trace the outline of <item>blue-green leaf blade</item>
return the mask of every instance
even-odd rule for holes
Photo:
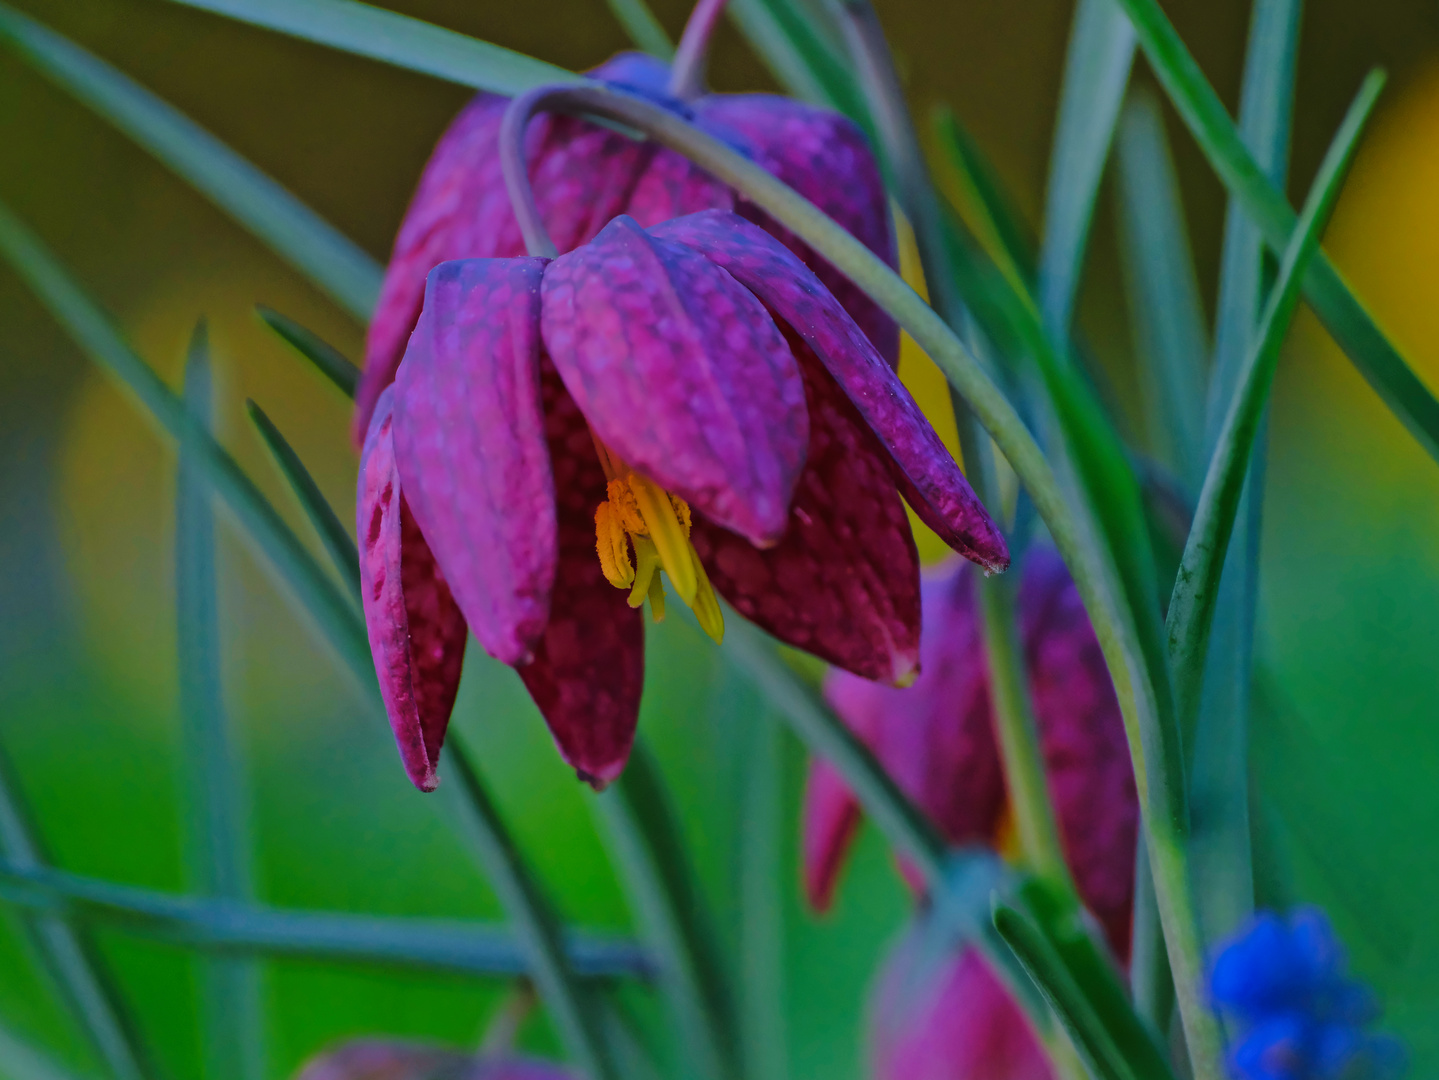
[[[667,62],[673,59],[675,48],[667,33],[644,0],[607,0],[610,11],[637,48]]]
[[[361,370],[335,348],[314,333],[290,318],[263,305],[257,305],[255,310],[260,319],[293,348],[312,363],[318,371],[322,374],[347,397],[353,400]]]
[[[0,3],[0,43],[9,47],[46,77],[123,132],[265,243],[361,322],[368,321],[379,293],[382,271],[374,260],[281,186],[183,114],[95,56],[29,18]]]
[[[171,0],[187,6],[465,86],[513,97],[544,84],[584,81],[582,76],[517,52],[417,19],[354,0]]]
[[[1098,190],[1134,56],[1135,34],[1114,0],[1078,0],[1069,46],[1047,182],[1043,240],[1038,271],[1038,298],[1046,330],[1057,340],[1067,338]]]

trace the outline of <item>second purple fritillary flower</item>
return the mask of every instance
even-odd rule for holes
[[[898,493],[956,550],[993,571],[1009,562],[1005,542],[892,368],[816,276],[767,232],[732,213],[711,210],[643,230],[631,217],[617,217],[592,241],[556,258],[473,259],[443,263],[429,275],[422,313],[391,388],[382,394],[366,435],[357,508],[365,614],[384,696],[410,778],[431,789],[468,628],[491,655],[515,667],[547,720],[563,758],[597,788],[619,775],[632,742],[643,676],[642,603],[663,615],[662,574],[716,640],[724,627],[714,592],[803,645],[804,628],[834,617],[821,587],[831,559],[871,601],[866,621],[833,627],[836,652],[867,674],[901,681],[915,669],[918,595],[897,609],[881,546],[866,546],[874,526],[847,528],[849,490],[822,489],[834,507],[802,504],[818,429],[868,461],[904,556],[914,556]],[[799,536],[808,554],[783,581],[762,560]]]
[[[1394,1040],[1365,1030],[1379,1016],[1376,1001],[1365,987],[1347,975],[1345,954],[1323,913],[1314,908],[1300,908],[1285,920],[1269,912],[1259,913],[1216,957],[1211,976],[1211,996],[1240,1024],[1240,1036],[1231,1048],[1228,1065],[1235,1080],[1387,1080],[1403,1072],[1403,1048]]]
[[[578,1080],[573,1072],[546,1060],[508,1055],[478,1055],[428,1044],[376,1039],[357,1039],[330,1049],[306,1061],[294,1080],[430,1080],[439,1076],[452,1080]]]

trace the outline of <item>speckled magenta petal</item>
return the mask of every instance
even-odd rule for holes
[[[447,260],[525,255],[526,251],[503,181],[497,147],[498,130],[509,99],[481,93],[464,108],[437,143],[398,232],[367,342],[365,368],[357,391],[354,436],[357,443],[363,438],[375,398],[392,380],[421,309],[426,276],[433,267]],[[730,190],[677,154],[576,118],[545,115],[532,121],[527,136],[527,156],[540,213],[559,251],[567,251],[593,237],[613,216],[626,211],[646,225],[709,207],[732,207],[734,200]],[[642,86],[658,77],[655,66],[623,53],[590,74]]]
[[[539,381],[539,287],[546,260],[518,258],[447,261],[431,271],[423,315],[411,339],[394,386],[394,442],[396,459],[410,505],[476,637],[491,655],[508,664],[527,663],[548,619],[557,558],[555,495],[541,407]]]
[[[603,576],[596,551],[594,512],[606,496],[605,481],[585,420],[547,360],[542,365],[547,437],[554,464],[558,512],[559,562],[549,622],[536,647],[534,661],[516,669],[545,718],[563,759],[588,783],[600,790],[621,773],[632,746],[644,677],[643,611],[627,606],[627,593],[610,585]]]
[[[656,239],[623,215],[609,224],[594,241],[556,259],[544,272],[541,326],[545,347],[571,395],[597,435],[626,463],[688,501],[696,511],[760,544],[773,544],[783,534],[794,489],[804,463],[809,434],[803,383],[794,357],[763,305],[719,267],[687,247]]]
[[[755,162],[799,192],[894,268],[898,268],[888,199],[876,161],[864,133],[845,116],[782,97],[764,94],[716,95],[702,97],[694,106],[697,126],[745,147]],[[862,329],[882,357],[892,366],[898,364],[899,328],[865,293],[795,236],[746,200],[736,206],[737,212],[770,232],[810,267]]]
[[[383,699],[407,775],[420,790],[432,791],[438,783],[436,768],[460,678],[467,628],[439,567],[409,511],[395,464],[389,394],[382,395],[362,452],[357,493],[357,536],[359,540],[362,599],[368,635]]]
[[[1046,1055],[1023,1014],[976,948],[965,946],[956,952],[934,947],[930,934],[919,931],[906,936],[886,960],[871,999],[869,1040],[870,1074],[876,1080],[1053,1080]]]
[[[431,1080],[442,1076],[450,1080],[577,1080],[576,1075],[552,1062],[506,1054],[495,1055],[419,1042],[408,1042],[392,1039],[357,1039],[327,1049],[304,1063],[294,1080]]]
[[[955,550],[993,572],[1006,568],[1010,557],[1002,534],[971,490],[962,473],[897,376],[817,278],[795,256],[759,228],[725,211],[706,211],[670,221],[651,229],[653,235],[691,246],[725,268],[808,343],[890,453],[897,470],[901,490],[921,518]]]
[[[692,539],[713,584],[739,612],[781,640],[864,678],[896,683],[908,681],[918,664],[920,629],[920,576],[912,531],[887,466],[886,455],[845,396],[803,342],[789,338],[804,375],[811,431],[808,459],[795,494],[788,531],[776,547],[761,551],[736,534],[696,517]]]
[[[1081,898],[1098,919],[1116,956],[1125,961],[1129,952],[1139,807],[1123,720],[1104,658],[1070,575],[1055,552],[1039,547],[1027,556],[1020,585],[1019,612],[1042,751],[1066,857]]]
[[[802,813],[802,866],[805,894],[813,910],[823,913],[830,908],[839,876],[861,820],[861,807],[835,768],[823,759],[812,759],[808,771]]]

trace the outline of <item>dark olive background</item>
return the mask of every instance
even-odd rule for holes
[[[1439,632],[1439,564],[1434,551],[1437,474],[1308,322],[1289,348],[1277,390],[1261,628],[1263,661],[1298,716],[1256,737],[1256,776],[1276,819],[1283,865],[1298,895],[1327,905],[1411,1046],[1417,1076],[1439,1067],[1439,944],[1431,914],[1439,875],[1435,653]],[[171,553],[173,458],[8,272],[0,268],[0,741],[19,767],[56,857],[69,868],[160,888],[182,889]],[[354,472],[343,403],[254,325],[249,305],[263,300],[301,319],[358,357],[362,332],[213,207],[85,109],[0,51],[0,198],[28,220],[123,325],[150,362],[174,379],[188,329],[202,311],[211,319],[220,371],[222,435],[300,529],[303,524],[242,418],[246,394],[265,405],[347,514]],[[495,900],[433,807],[405,784],[385,734],[364,715],[328,656],[242,544],[225,534],[226,687],[253,780],[257,893],[270,903],[423,914],[496,917]],[[155,0],[17,3],[186,111],[373,253],[383,259],[426,153],[467,91]],[[1331,238],[1427,379],[1439,374],[1439,334],[1424,330],[1438,285],[1434,222],[1386,215],[1393,189],[1439,191],[1434,111],[1393,104],[1422,99],[1439,42],[1439,7],[1422,1],[1308,4],[1300,53],[1293,189],[1301,192],[1366,68],[1380,63],[1394,76],[1377,129]],[[949,102],[992,156],[1022,209],[1037,223],[1070,5],[1039,0],[939,3],[877,0],[918,111]],[[736,939],[735,860],[739,789],[760,705],[681,619],[653,634],[644,724],[678,792],[682,819],[731,945]],[[880,841],[866,830],[835,914],[818,921],[799,907],[791,861],[803,753],[787,740],[786,1029],[792,1076],[859,1076],[863,999],[869,975],[908,907]],[[623,928],[629,917],[592,826],[587,795],[557,763],[538,719],[509,672],[472,657],[457,720],[526,848],[572,919]],[[381,1032],[475,1042],[496,992],[458,980],[285,962],[266,969],[271,1076],[342,1035]],[[392,7],[576,69],[597,63],[627,43],[601,0],[536,4],[435,0]],[[102,937],[170,1077],[199,1075],[192,967],[181,952],[107,933]],[[95,1070],[31,974],[8,915],[0,916],[0,1020],[83,1073]],[[1134,377],[1106,191],[1083,295],[1083,325],[1125,402]],[[1228,105],[1235,104],[1248,12],[1236,0],[1165,5]],[[1222,233],[1223,190],[1170,117],[1200,279],[1211,295]],[[725,91],[774,85],[727,25],[717,41],[711,81]],[[683,5],[656,1],[658,16],[677,35]],[[647,1024],[663,1026],[651,1004],[635,1002]],[[525,1037],[553,1045],[539,1023]]]

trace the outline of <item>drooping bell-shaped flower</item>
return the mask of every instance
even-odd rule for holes
[[[663,616],[662,573],[712,637],[723,633],[715,591],[779,636],[865,675],[903,682],[917,664],[918,596],[908,577],[915,555],[899,496],[958,551],[992,571],[1008,565],[1004,541],[888,363],[814,274],[768,233],[732,213],[711,210],[643,230],[631,217],[617,217],[592,241],[556,258],[475,259],[444,263],[429,275],[422,313],[391,390],[382,395],[366,435],[357,511],[368,631],[405,764],[417,786],[431,789],[467,626],[491,655],[515,667],[546,718],[564,759],[596,787],[613,780],[629,755],[643,676],[641,604]]]
[[[898,360],[898,330],[873,302],[807,247],[680,154],[574,117],[546,114],[529,125],[525,152],[541,218],[560,253],[591,240],[612,218],[625,213],[645,227],[707,208],[734,210],[769,229],[817,273],[892,365]],[[521,256],[527,252],[502,176],[498,140],[508,98],[481,93],[464,108],[437,143],[398,233],[367,340],[365,367],[356,396],[355,440],[362,441],[379,394],[393,379],[419,315],[428,272],[442,261]],[[804,195],[891,265],[895,263],[894,238],[879,170],[862,131],[844,116],[769,94],[705,95],[684,103],[669,95],[670,70],[664,63],[642,54],[624,52],[589,73],[591,78],[666,106],[748,156]]]
[[[934,918],[922,914],[885,960],[872,991],[868,1016],[870,1075],[876,1080],[1051,1080],[1052,1073],[1045,1053],[1025,1016],[976,948],[943,940]]]
[[[356,1039],[327,1050],[307,1061],[296,1075],[295,1080],[430,1080],[442,1076],[449,1080],[577,1080],[576,1074],[551,1062],[512,1055],[479,1055],[422,1043],[375,1039]]]
[[[1128,956],[1138,805],[1120,711],[1099,646],[1069,574],[1053,551],[1036,549],[1025,558],[1018,595],[1018,615],[1042,752],[1065,855],[1082,899],[1099,920],[1117,956]],[[825,695],[846,724],[868,745],[904,792],[916,802],[952,844],[992,841],[1003,814],[1006,793],[993,728],[989,683],[973,574],[962,562],[925,581],[921,675],[908,690],[882,686],[836,671],[826,680]],[[805,883],[810,902],[822,910],[827,907],[859,816],[859,805],[829,764],[816,759],[811,766],[804,816]]]
[[[1384,1080],[1403,1073],[1404,1049],[1395,1039],[1365,1030],[1380,1014],[1371,991],[1348,975],[1345,953],[1323,913],[1315,908],[1300,908],[1285,919],[1267,911],[1257,915],[1217,954],[1210,981],[1211,996],[1237,1023],[1239,1035],[1229,1053],[1230,1071],[1239,1080]]]

